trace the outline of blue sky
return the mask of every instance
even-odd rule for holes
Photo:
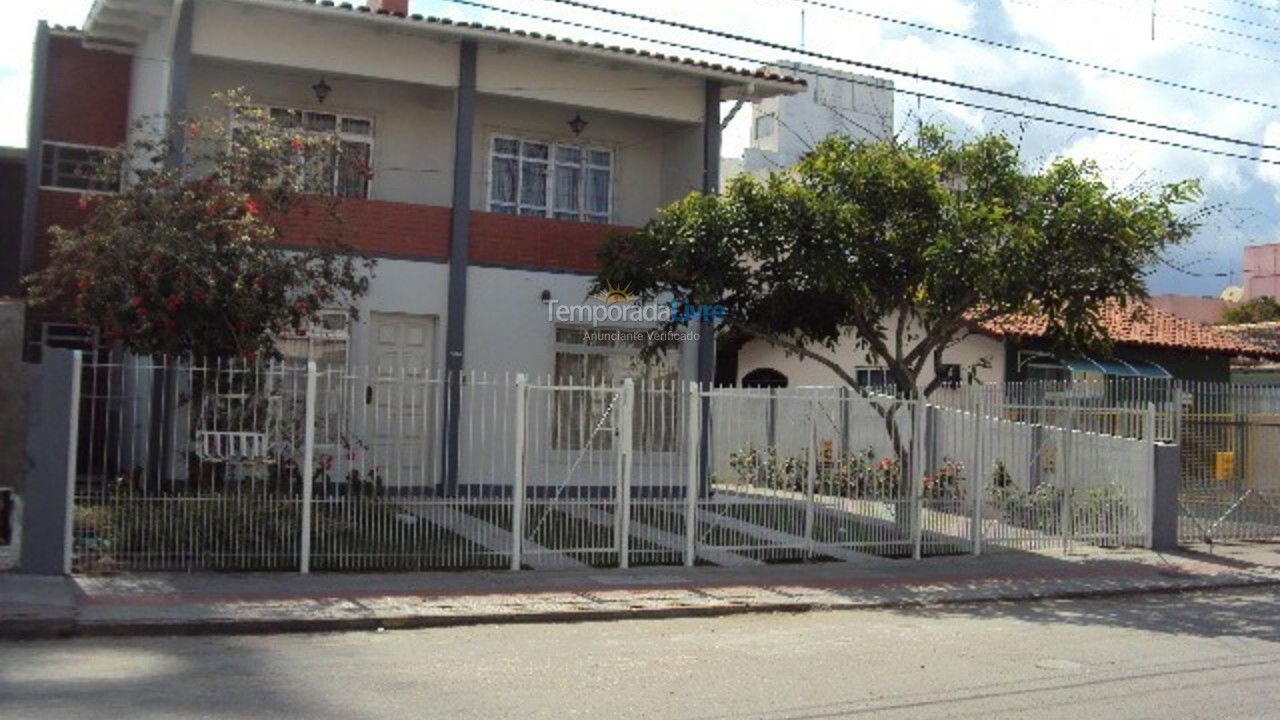
[[[858,9],[1279,105],[1280,93],[1272,80],[1280,66],[1280,0],[1158,0],[1153,27],[1151,0],[827,0],[831,3]],[[648,1],[594,0],[594,4],[620,8],[798,46],[802,38],[809,49],[1127,116],[1280,146],[1280,118],[1270,109],[1176,89],[813,6],[805,8],[795,0],[652,0]],[[898,95],[896,120],[903,127],[921,117],[951,125],[963,134],[998,128],[1018,137],[1029,163],[1041,163],[1062,154],[1097,160],[1112,183],[1125,186],[1197,176],[1203,180],[1209,203],[1223,205],[1191,244],[1173,253],[1151,276],[1152,291],[1214,294],[1239,278],[1241,248],[1246,244],[1280,241],[1280,166],[1218,157],[1002,116]],[[10,0],[0,5],[0,93],[9,100],[0,112],[0,145],[24,145],[31,39],[37,18],[64,24],[81,24],[92,0]],[[755,57],[786,57],[777,52],[577,9],[545,0],[487,0],[489,4]],[[1029,106],[897,78],[899,87],[1149,136],[1251,154],[1258,151]],[[631,45],[643,43],[474,8],[446,0],[412,0],[412,11],[553,32],[557,35]],[[746,113],[727,130],[726,153],[737,152],[746,141]],[[1264,151],[1279,161],[1280,151]]]

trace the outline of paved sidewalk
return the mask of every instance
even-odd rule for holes
[[[1239,544],[1165,554],[1142,551],[1090,550],[1074,554],[1003,551],[986,555],[930,558],[921,561],[872,559],[860,562],[769,565],[752,567],[681,567],[509,572],[487,571],[386,574],[195,573],[159,573],[48,578],[0,572],[0,638],[96,635],[251,633],[414,627],[511,622],[545,622],[877,607],[1181,591],[1280,583],[1280,544]]]

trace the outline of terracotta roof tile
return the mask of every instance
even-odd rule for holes
[[[1111,338],[1119,344],[1180,349],[1261,357],[1280,358],[1280,347],[1262,345],[1216,326],[1204,325],[1141,302],[1124,304],[1114,300],[1106,303],[1101,312],[1101,321]],[[984,333],[998,337],[1038,337],[1045,334],[1048,319],[1040,315],[1009,315],[981,323],[979,329]]]

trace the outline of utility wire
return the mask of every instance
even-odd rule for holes
[[[547,0],[547,1],[593,11],[666,26],[774,49],[889,74],[1056,109],[1209,140],[1262,150],[1280,150],[1280,146],[1273,146],[1210,133],[1083,108],[1006,91],[1002,91],[877,64],[860,61],[733,33],[703,27],[669,19],[653,17],[627,11],[597,6],[577,0]]]
[[[1002,108],[893,86],[892,92],[930,100],[1068,128],[1217,156],[1266,164],[1280,165],[1280,160],[1275,160],[1155,138]],[[558,24],[579,29],[608,34],[640,42],[656,44],[692,52],[711,54],[741,62],[764,66],[776,64],[776,60],[768,60],[690,45],[668,40],[660,40],[624,31],[492,5],[474,0],[445,0],[454,3],[532,20]],[[885,89],[882,84],[859,79],[835,72],[825,72],[818,69],[809,69],[809,74],[878,89]]]
[[[1116,68],[1051,53],[936,27],[818,0],[789,0],[796,3],[845,13],[977,43],[1095,70],[1187,91],[1272,109],[1280,109],[1280,105],[1255,99],[1243,97]]]

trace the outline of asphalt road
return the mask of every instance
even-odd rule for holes
[[[524,625],[271,637],[129,638],[0,643],[0,718],[111,718],[473,718],[836,718],[1239,718],[1280,717],[1280,590],[927,608],[560,625]]]

